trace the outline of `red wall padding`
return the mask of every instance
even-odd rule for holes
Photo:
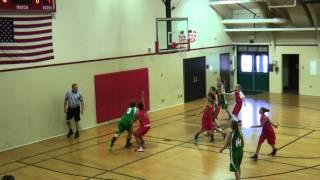
[[[145,69],[140,69],[113,73],[98,75],[95,76],[95,84],[96,106],[96,113],[97,123],[108,121],[113,119],[118,118],[125,112],[128,107],[131,100],[135,100],[136,102],[140,102],[141,96],[141,92],[144,91],[144,99],[145,107],[149,110],[149,89],[148,68],[143,68]]]

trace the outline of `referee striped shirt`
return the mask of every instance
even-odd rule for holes
[[[65,98],[66,101],[68,101],[68,108],[76,108],[80,106],[80,102],[83,102],[83,97],[81,93],[79,91],[75,93],[71,90],[67,92]]]

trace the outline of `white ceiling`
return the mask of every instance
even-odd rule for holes
[[[270,8],[269,9],[270,5],[275,6],[279,5],[281,6],[285,5],[292,6],[295,0],[243,0],[239,1],[233,0],[209,0],[211,7],[224,19],[247,19],[254,18],[254,13],[256,18],[281,18],[287,20],[288,23],[282,24],[267,24],[263,27],[276,28],[284,28],[288,27],[293,28],[302,28],[319,27],[320,23],[320,0],[296,0],[296,7],[278,8]],[[231,25],[229,24],[225,26],[230,29],[233,28],[240,28],[244,25],[236,24]],[[251,27],[255,26],[252,23]]]

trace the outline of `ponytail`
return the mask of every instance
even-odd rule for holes
[[[269,111],[271,110],[264,107],[261,107],[260,109],[263,113],[267,112],[271,112]]]

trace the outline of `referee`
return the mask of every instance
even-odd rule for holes
[[[71,127],[71,120],[73,117],[75,121],[76,131],[74,138],[79,138],[79,129],[80,113],[80,111],[82,115],[84,109],[84,105],[83,98],[82,94],[78,91],[78,87],[76,83],[72,84],[72,89],[66,93],[65,97],[64,106],[64,110],[67,115],[67,123],[69,130],[69,132],[67,136],[69,138],[73,133],[73,131]]]

